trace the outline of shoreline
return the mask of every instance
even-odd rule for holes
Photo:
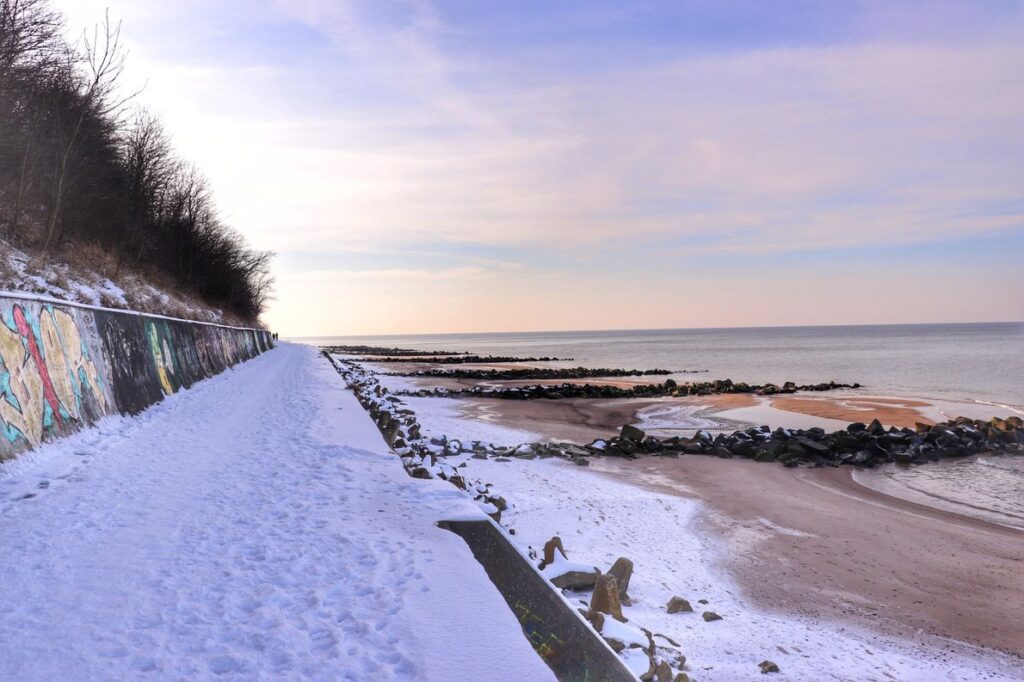
[[[851,479],[850,470],[796,468],[702,456],[646,457],[631,461],[612,457],[590,457],[586,468],[561,459],[529,462],[544,450],[482,455],[475,440],[494,443],[511,438],[509,445],[556,438],[573,439],[566,431],[606,428],[613,432],[645,411],[687,406],[687,418],[721,422],[738,413],[780,411],[754,396],[736,394],[682,398],[582,399],[514,401],[482,398],[460,399],[402,396],[401,401],[413,411],[425,437],[443,436],[463,441],[447,456],[419,464],[422,471],[459,471],[457,479],[497,484],[501,520],[524,550],[534,553],[554,534],[562,537],[573,561],[609,565],[623,555],[636,561],[636,593],[631,586],[628,619],[679,640],[694,657],[692,671],[701,679],[744,679],[762,656],[774,656],[784,669],[783,679],[842,678],[855,672],[858,679],[1020,679],[1024,640],[1001,631],[1022,607],[1024,587],[1014,580],[1021,561],[1021,532],[1002,527],[999,535],[983,522],[871,492]],[[676,594],[721,613],[728,625],[707,626],[666,613],[665,600]],[[451,443],[439,438],[409,460],[409,466],[445,446]],[[879,397],[874,406],[919,407],[902,399]],[[411,377],[380,377],[393,388],[419,380]]]
[[[815,426],[834,431],[852,422],[868,423],[876,419],[886,426],[914,428],[917,423],[929,425],[957,416],[986,418],[992,415],[992,403],[872,393],[869,389],[836,390],[828,395],[805,392],[792,394],[763,396],[745,393],[671,397],[568,398],[560,400],[501,401],[488,398],[431,398],[439,400],[456,400],[464,407],[467,419],[475,419],[473,403],[512,403],[504,406],[495,404],[486,408],[487,421],[513,429],[538,433],[548,438],[578,441],[611,436],[627,423],[645,428],[642,411],[661,406],[678,408],[674,424],[663,418],[658,420],[659,426],[645,429],[667,433],[703,429],[715,431],[768,424],[772,427],[807,428]],[[650,383],[659,377],[621,377],[545,380],[506,380],[393,376],[386,372],[445,368],[418,359],[407,363],[375,364],[371,362],[362,363],[375,372],[385,385],[408,390],[443,388],[451,390],[570,384],[604,385],[627,389],[638,384]],[[545,364],[531,363],[467,366],[475,369],[543,368]],[[568,403],[575,419],[549,419],[547,414],[564,410]],[[575,428],[581,424],[590,428],[583,430]]]
[[[711,511],[701,522],[728,545],[723,566],[755,603],[762,607],[812,618],[849,622],[884,634],[912,639],[921,631],[935,638],[949,639],[1024,658],[1024,632],[1011,626],[1024,610],[1024,531],[891,496],[856,482],[848,469],[788,469],[750,462],[722,461],[715,458],[686,456],[677,460],[654,459],[630,462],[604,460],[592,469],[601,475],[654,491],[703,500]]]

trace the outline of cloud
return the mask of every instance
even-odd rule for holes
[[[928,245],[1024,234],[1024,90],[1020,86],[1022,12],[995,13],[968,3],[943,3],[927,22],[892,8],[812,10],[799,3],[792,21],[780,22],[753,7],[701,23],[701,12],[717,13],[713,3],[557,7],[518,5],[495,18],[458,4],[334,0],[190,1],[186,12],[167,4],[111,0],[112,15],[124,14],[135,65],[152,83],[143,98],[163,114],[183,154],[196,160],[213,181],[223,212],[259,247],[281,252],[276,319],[297,321],[301,291],[358,290],[362,306],[343,313],[363,316],[387,294],[410,297],[410,309],[430,307],[429,293],[468,318],[480,291],[520,301],[523,317],[548,305],[574,320],[603,313],[580,304],[579,275],[598,264],[615,264],[585,286],[592,295],[617,296],[645,274],[639,264],[681,259],[777,258],[829,250],[835,268],[854,267],[843,251]],[[291,255],[306,251],[338,259],[312,268]],[[511,287],[501,262],[524,266]],[[410,245],[435,258],[427,266],[408,253]],[[474,260],[475,251],[487,251],[495,263]],[[466,280],[479,286],[472,292],[458,292]]]

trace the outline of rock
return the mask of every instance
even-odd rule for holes
[[[620,621],[624,621],[621,609],[618,584],[614,576],[608,574],[604,574],[597,577],[591,602],[591,609],[610,615]]]
[[[600,575],[600,571],[595,568],[586,570],[581,566],[579,570],[568,570],[555,576],[550,578],[551,582],[560,589],[579,590],[593,589]]]
[[[673,388],[677,387],[677,382],[671,378],[666,380],[664,384],[666,388]]]
[[[629,425],[623,426],[620,434],[620,438],[627,441],[633,441],[637,443],[642,442],[646,436],[645,432],[635,426]]]
[[[775,673],[781,672],[778,665],[768,660],[760,662],[759,667],[762,674]]]
[[[584,614],[587,619],[598,633],[599,633],[603,630],[605,617],[603,613],[591,609]]]
[[[667,605],[667,613],[672,614],[683,612],[692,612],[693,610],[691,605],[687,600],[677,596],[673,596],[669,601]]]
[[[618,591],[620,599],[624,601],[628,601],[628,588],[633,570],[633,565],[632,561],[624,557],[619,557],[613,564],[609,570],[608,574],[615,577],[618,585]]]
[[[720,620],[723,618],[718,614],[712,611],[705,611],[702,615],[703,620],[706,622],[710,622]]]
[[[562,542],[559,536],[553,536],[550,540],[545,543],[543,550],[543,559],[540,565],[541,570],[555,561],[555,551],[557,550],[564,559],[568,558],[563,546]]]
[[[660,660],[655,666],[654,673],[654,679],[658,682],[672,682],[672,668],[668,662],[664,660]]]
[[[689,676],[685,673],[681,672],[676,675],[673,682],[691,682]]]

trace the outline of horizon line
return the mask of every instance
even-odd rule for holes
[[[828,324],[732,326],[692,327],[619,328],[589,329],[482,331],[386,333],[366,334],[330,334],[299,336],[281,336],[281,340],[291,340],[339,338],[385,337],[408,336],[465,336],[488,335],[594,333],[619,332],[651,332],[696,331],[745,330],[834,328],[853,327],[907,327],[940,326],[995,325],[1024,325],[1024,320],[992,320],[986,321],[934,322],[876,323],[844,323]]]

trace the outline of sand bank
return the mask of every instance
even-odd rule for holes
[[[753,600],[763,607],[793,612],[813,618],[844,619],[894,635],[912,636],[917,630],[1024,656],[1024,630],[1017,626],[1024,609],[1024,532],[887,496],[855,483],[848,469],[791,469],[745,461],[688,456],[676,460],[648,459],[631,462],[607,459],[595,464],[603,473],[657,490],[702,499],[715,511],[705,521],[729,542],[727,568]]]

